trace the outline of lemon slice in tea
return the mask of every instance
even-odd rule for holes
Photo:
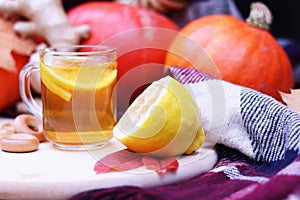
[[[107,64],[103,64],[103,66],[82,66],[78,63],[74,64],[74,68],[70,63],[69,66],[63,67],[59,66],[55,67],[51,67],[47,66],[43,63],[41,63],[41,77],[42,81],[49,90],[63,99],[67,101],[71,100],[72,94],[74,89],[83,90],[100,89],[105,87],[113,83],[116,79],[117,75],[116,62]]]

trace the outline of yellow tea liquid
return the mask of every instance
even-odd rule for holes
[[[112,129],[116,122],[116,104],[114,95],[113,95],[115,87],[117,74],[116,62],[101,66],[83,66],[77,67],[78,63],[73,67],[52,67],[46,66],[41,63],[41,76],[42,84],[41,93],[43,104],[43,128],[46,137],[58,147],[65,148],[77,146],[81,146],[85,147],[94,146],[105,143],[112,137]]]

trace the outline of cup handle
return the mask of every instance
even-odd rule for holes
[[[37,117],[41,119],[42,119],[42,107],[38,105],[36,101],[34,99],[31,92],[30,81],[31,83],[31,76],[33,72],[40,72],[39,62],[33,62],[25,65],[20,72],[19,77],[19,85],[20,95],[22,100],[30,112]]]

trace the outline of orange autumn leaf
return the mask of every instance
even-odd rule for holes
[[[286,104],[289,107],[299,114],[300,114],[300,89],[294,89],[293,91],[292,89],[290,94],[281,92],[280,93],[283,100]]]
[[[32,40],[28,39],[23,39],[18,36],[15,32],[13,28],[13,22],[0,18],[0,68],[7,70],[5,71],[13,72],[17,71],[16,66],[16,62],[13,57],[12,54],[14,52],[18,54],[28,56],[35,50],[36,46],[36,45]]]

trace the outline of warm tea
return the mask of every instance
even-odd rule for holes
[[[111,130],[115,124],[115,113],[116,103],[113,99],[113,92],[116,82],[117,73],[116,62],[111,64],[100,66],[82,66],[77,63],[80,66],[68,67],[57,67],[41,65],[42,94],[43,108],[43,125],[45,136],[57,146],[76,145],[92,145],[107,142],[112,136]],[[94,83],[88,83],[95,74],[99,74],[93,82]]]
[[[41,78],[42,113],[41,115],[33,102],[32,96],[26,97],[25,90],[21,93],[22,98],[29,107],[32,112],[42,116],[44,133],[47,139],[57,147],[63,149],[75,150],[82,149],[92,149],[107,143],[112,136],[112,129],[116,122],[116,100],[115,87],[117,79],[117,73],[116,50],[108,47],[96,46],[73,46],[72,48],[56,49],[48,49],[40,51],[40,65],[39,69]],[[32,65],[25,68],[22,77],[29,77],[28,72],[37,70],[36,66]],[[26,81],[21,81],[20,86],[21,90],[26,85]]]

